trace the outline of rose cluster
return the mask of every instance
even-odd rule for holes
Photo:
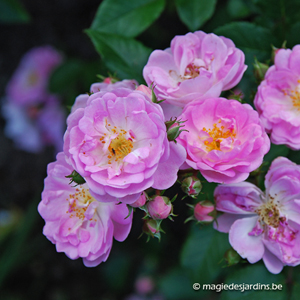
[[[237,86],[246,69],[244,53],[229,39],[200,31],[173,38],[170,49],[153,51],[143,71],[144,78],[148,86],[140,85],[134,80],[115,81],[108,77],[101,83],[91,84],[90,93],[77,96],[67,121],[67,129],[64,136],[63,152],[59,153],[56,162],[49,164],[45,186],[38,209],[45,221],[44,234],[56,245],[57,251],[65,252],[72,260],[82,256],[85,266],[95,266],[106,260],[111,250],[113,238],[121,242],[129,235],[134,209],[142,209],[145,213],[143,231],[150,236],[160,237],[162,219],[172,218],[175,197],[171,200],[162,193],[179,181],[186,196],[196,199],[203,187],[197,176],[199,172],[209,182],[220,183],[215,192],[217,210],[226,213],[218,218],[218,231],[229,232],[230,243],[238,253],[252,263],[262,258],[270,271],[275,273],[281,271],[283,265],[298,265],[298,248],[297,183],[300,178],[297,166],[281,158],[274,162],[266,178],[265,194],[252,184],[244,181],[262,164],[264,156],[270,149],[270,141],[266,131],[271,132],[271,139],[281,142],[277,129],[283,121],[278,116],[286,116],[283,123],[296,128],[287,138],[283,143],[295,149],[297,140],[292,138],[293,134],[297,135],[297,120],[292,118],[297,114],[297,81],[290,79],[288,84],[280,83],[278,78],[292,69],[291,79],[296,73],[293,61],[298,54],[278,52],[281,57],[275,60],[276,67],[270,69],[260,87],[255,102],[258,112],[248,104],[243,104],[237,100],[220,97],[221,92]],[[208,201],[202,201],[193,206],[194,213],[190,218],[206,224],[214,221],[216,214],[215,206]],[[275,99],[274,89],[278,92],[279,87],[291,103],[281,105],[275,118],[268,118],[270,105],[263,103]],[[285,170],[284,165],[289,165],[289,175]],[[294,184],[288,182],[295,177]]]

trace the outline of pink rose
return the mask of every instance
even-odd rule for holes
[[[179,117],[182,120],[186,120],[184,129],[188,130],[181,133],[177,139],[178,143],[184,146],[187,151],[186,167],[191,167],[200,170],[201,174],[210,182],[227,183],[234,183],[243,181],[248,177],[250,172],[254,170],[260,166],[263,160],[263,156],[269,151],[270,145],[269,139],[262,126],[257,113],[250,105],[241,103],[235,100],[228,100],[224,98],[211,98],[205,100],[195,101],[187,105]]]
[[[29,105],[41,103],[47,91],[47,87],[49,78],[54,69],[62,62],[62,55],[50,46],[44,46],[42,47],[34,48],[24,55],[19,66],[8,84],[6,89],[7,97],[11,99],[14,103],[22,105]]]
[[[127,219],[128,209],[125,204],[103,203],[95,200],[90,194],[88,185],[72,186],[66,176],[72,172],[73,168],[66,163],[64,154],[60,152],[57,156],[57,161],[48,165],[48,175],[45,181],[45,186],[42,195],[42,200],[37,208],[46,223],[43,230],[44,235],[55,245],[58,252],[65,252],[68,257],[72,259],[83,258],[83,263],[88,267],[96,266],[102,262],[107,260],[112,246],[113,237],[119,241],[124,241],[130,232],[132,220],[132,214]]]
[[[243,182],[238,184],[220,185],[215,189],[216,209],[225,213],[216,220],[215,228],[222,232],[229,232],[229,240],[231,245],[242,257],[248,259],[249,263],[254,263],[262,259],[270,272],[275,274],[280,273],[284,265],[295,266],[300,264],[300,236],[299,232],[300,228],[300,166],[293,163],[286,158],[280,157],[273,161],[265,179],[266,192],[264,193],[254,185],[247,182]]]
[[[262,81],[258,89],[254,102],[254,104],[259,113],[263,124],[267,132],[271,134],[270,137],[272,143],[277,144],[284,144],[295,150],[300,150],[300,74],[300,45],[296,45],[292,50],[288,49],[282,49],[278,50],[275,56],[275,65],[270,67],[265,76],[265,80]]]
[[[148,85],[153,84],[155,88],[154,90],[159,100],[166,99],[166,103],[172,104],[182,107],[195,99],[203,99],[220,96],[222,90],[227,90],[238,84],[242,77],[247,67],[244,63],[245,59],[244,53],[235,47],[234,43],[228,38],[216,36],[214,33],[208,34],[201,31],[193,33],[189,33],[183,36],[176,36],[171,42],[171,47],[164,50],[155,50],[150,56],[148,62],[143,71],[143,75]]]
[[[134,91],[124,88],[109,91],[104,90],[90,95],[83,95],[77,98],[75,106],[67,121],[68,126],[65,137],[64,151],[73,167],[87,182],[92,192],[102,201],[121,201],[129,204],[135,202],[143,191],[150,187],[158,189],[166,189],[173,185],[177,178],[177,171],[185,159],[186,153],[182,146],[168,141],[162,108],[150,100],[147,95],[140,91]],[[78,100],[80,104],[76,105]]]

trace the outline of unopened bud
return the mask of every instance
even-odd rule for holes
[[[254,75],[258,82],[261,82],[264,78],[265,74],[269,68],[270,67],[266,64],[259,62],[255,57],[255,61],[253,65],[254,69]]]
[[[148,242],[150,237],[155,237],[159,239],[160,241],[161,236],[160,232],[162,231],[163,232],[160,227],[161,221],[163,220],[145,219],[144,221],[143,228],[143,232],[147,234],[148,236],[148,240],[147,240]]]
[[[241,258],[239,254],[232,248],[231,248],[227,250],[224,255],[224,258],[227,263],[227,266],[231,266],[236,264],[239,263]]]
[[[143,192],[141,195],[134,203],[130,204],[133,207],[140,207],[144,205],[145,205],[145,204],[147,200],[146,194]]]
[[[241,103],[243,102],[244,96],[243,92],[237,88],[233,90],[231,95],[229,95],[228,99],[233,99],[239,101]]]
[[[147,95],[151,100],[152,98],[152,90],[148,87],[142,84],[140,85],[135,89],[142,92]]]
[[[73,182],[77,183],[77,185],[80,185],[85,183],[86,182],[84,178],[77,172],[74,169],[73,172],[69,175],[64,177],[69,178],[70,178],[70,185]]]
[[[155,196],[154,199],[150,200],[146,205],[149,215],[154,219],[166,219],[172,212],[172,206],[171,202],[168,197],[162,196]]]
[[[197,220],[204,223],[209,223],[213,222],[216,216],[216,211],[213,203],[207,200],[206,200],[199,202],[195,205],[194,210],[194,216],[196,219]]]
[[[199,194],[201,192],[202,186],[201,181],[195,176],[191,176],[186,178],[182,181],[181,188],[186,194],[193,198],[196,198]]]
[[[271,59],[273,63],[275,60],[275,58],[277,54],[280,49],[287,49],[286,46],[286,42],[285,40],[280,48],[274,47],[276,46],[271,45],[272,49]]]

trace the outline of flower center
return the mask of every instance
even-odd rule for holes
[[[270,226],[274,228],[277,228],[279,225],[281,220],[280,219],[280,214],[277,203],[275,203],[274,199],[270,199],[268,202],[262,205],[254,211],[259,215],[259,220]]]
[[[70,218],[75,217],[80,218],[78,219],[84,220],[85,218],[85,213],[91,203],[96,200],[90,195],[89,189],[85,189],[80,186],[79,188],[76,188],[76,192],[74,194],[70,194],[68,198],[65,200],[69,201],[69,207],[68,211],[65,212],[69,214],[70,214]],[[88,219],[92,221],[92,218]]]
[[[293,106],[296,110],[300,111],[300,85],[298,85],[295,90],[283,90],[284,95],[288,95],[291,98]],[[298,80],[298,83],[300,83],[300,80]]]
[[[37,84],[38,80],[38,76],[35,72],[31,72],[28,76],[27,81],[29,87],[35,86]]]
[[[214,123],[212,129],[208,129],[208,130],[204,127],[203,126],[203,131],[209,134],[209,138],[204,141],[205,146],[207,151],[217,150],[221,151],[220,147],[221,143],[224,139],[231,138],[233,143],[235,136],[236,138],[236,133],[233,128],[231,129],[225,129],[225,126],[221,125],[219,127],[217,123]],[[220,125],[221,121],[221,120],[217,121]]]
[[[195,78],[195,77],[199,76],[200,72],[200,66],[197,66],[192,63],[188,65],[185,70],[184,76],[184,80],[189,79]]]
[[[108,148],[110,154],[108,155],[109,161],[108,163],[111,163],[111,159],[113,159],[116,161],[123,160],[123,158],[129,154],[133,148],[133,144],[132,139],[126,139],[123,133],[120,133],[116,138],[112,140]]]

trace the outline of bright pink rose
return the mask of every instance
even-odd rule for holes
[[[118,88],[127,88],[133,90],[135,90],[138,85],[139,85],[137,81],[133,80],[131,80],[125,79],[127,80],[119,81],[118,81],[114,83],[110,80],[104,80],[103,82],[95,83],[91,85],[90,90],[91,93],[95,93],[101,91],[111,91]]]
[[[62,55],[50,46],[45,46],[32,49],[23,57],[19,66],[7,86],[6,92],[8,97],[16,104],[27,105],[37,104],[43,102],[44,97],[47,92],[47,87],[49,78],[55,67],[57,67],[62,61]]]
[[[164,50],[155,50],[150,56],[148,62],[143,71],[143,75],[148,85],[153,84],[155,88],[154,90],[159,100],[166,99],[166,103],[172,104],[182,107],[196,98],[201,99],[220,96],[222,90],[227,90],[238,84],[242,77],[247,67],[244,65],[245,57],[243,52],[235,47],[234,43],[228,38],[216,36],[214,33],[208,34],[201,31],[193,33],[189,33],[183,36],[176,36],[171,42],[171,47]]]
[[[258,89],[254,102],[255,106],[259,113],[263,124],[267,132],[271,133],[270,138],[272,143],[277,144],[284,144],[295,150],[300,150],[300,45],[296,45],[292,50],[288,49],[282,49],[278,50],[275,56],[275,64],[269,68],[265,76],[265,80],[262,81]]]
[[[69,180],[65,176],[70,175],[73,170],[71,166],[66,163],[64,154],[60,152],[57,156],[57,161],[48,165],[48,175],[45,181],[45,186],[42,195],[42,200],[37,208],[46,223],[43,230],[44,235],[55,245],[58,252],[65,252],[68,257],[72,259],[83,258],[83,263],[88,267],[96,266],[102,262],[107,260],[113,243],[113,237],[119,241],[124,241],[130,232],[132,220],[132,214],[127,219],[128,209],[125,204],[103,203],[95,200],[91,195],[87,184],[80,185],[69,184]]]
[[[187,105],[179,117],[182,121],[186,120],[184,129],[188,130],[181,133],[177,139],[178,143],[184,146],[187,151],[187,158],[186,162],[189,167],[200,170],[201,174],[210,182],[227,183],[234,183],[243,181],[248,177],[250,172],[254,170],[260,166],[263,160],[263,156],[269,151],[270,145],[269,139],[262,126],[257,113],[250,105],[241,103],[235,100],[228,100],[224,98],[212,98],[204,100],[195,101]]]
[[[66,117],[65,112],[56,96],[52,95],[44,95],[44,101],[43,105],[31,105],[21,106],[8,98],[5,101],[2,108],[3,115],[6,120],[5,135],[13,140],[17,148],[30,152],[37,153],[43,150],[46,145],[54,145],[56,153],[63,150],[63,134],[65,130],[65,123]]]
[[[264,193],[253,184],[246,182],[235,184],[218,186],[215,191],[215,195],[217,210],[224,212],[218,219],[215,225],[216,229],[222,232],[229,232],[229,240],[232,246],[243,258],[247,258],[250,263],[254,263],[262,259],[270,272],[275,274],[280,273],[284,265],[295,266],[300,263],[300,166],[293,163],[286,158],[280,157],[274,160],[266,176],[265,181],[266,191]]]
[[[121,201],[129,204],[135,202],[143,191],[150,187],[158,189],[166,189],[173,185],[177,178],[177,171],[185,159],[186,153],[182,146],[168,141],[166,131],[162,109],[158,104],[154,104],[143,92],[123,88],[110,91],[101,91],[93,94],[78,97],[74,106],[76,107],[67,120],[68,126],[65,137],[64,151],[70,162],[76,171],[85,178],[92,192],[98,195],[102,201]],[[78,100],[80,104],[76,105]]]

